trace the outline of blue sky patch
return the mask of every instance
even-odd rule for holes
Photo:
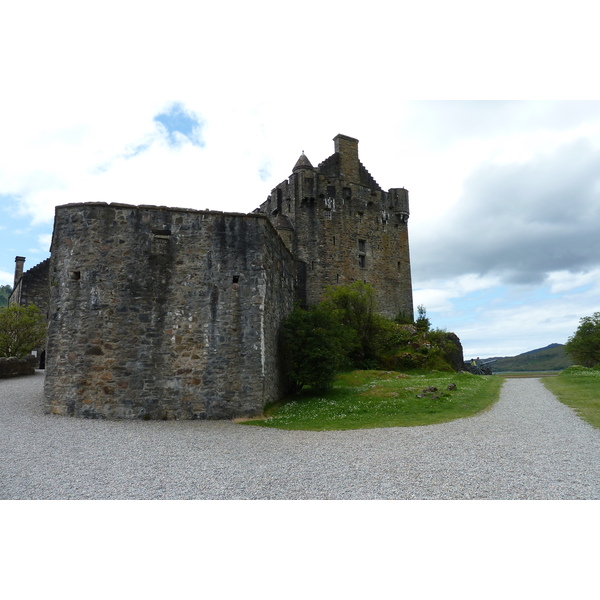
[[[186,140],[199,147],[204,147],[205,143],[202,137],[202,130],[205,122],[194,113],[185,109],[182,103],[176,102],[171,105],[166,111],[158,114],[153,119],[160,127],[164,132],[168,141],[171,146],[181,146]]]

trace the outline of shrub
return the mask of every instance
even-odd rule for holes
[[[580,319],[580,324],[577,330],[569,339],[565,345],[566,352],[572,356],[572,358],[586,367],[592,367],[596,365],[600,365],[600,312],[596,312],[590,317],[584,317]]]
[[[303,387],[308,385],[317,390],[326,390],[332,385],[336,372],[343,366],[346,356],[343,343],[347,340],[347,333],[335,316],[328,311],[316,307],[309,310],[297,308],[291,313],[282,326],[281,339],[285,373],[294,392],[300,391]]]
[[[15,305],[0,309],[0,357],[23,357],[44,343],[46,333],[45,316],[34,304],[26,306],[19,306]]]

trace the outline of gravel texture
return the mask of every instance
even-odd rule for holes
[[[490,410],[474,417],[433,426],[334,432],[298,432],[237,425],[231,422],[181,421],[101,421],[44,415],[42,408],[43,371],[33,376],[0,380],[0,499],[596,499],[600,498],[600,432],[577,417],[571,409],[559,403],[538,379],[508,379],[503,388],[500,401]]]

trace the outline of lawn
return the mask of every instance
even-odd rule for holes
[[[580,417],[595,427],[600,428],[600,368],[587,368],[579,366],[567,368],[556,377],[543,379],[544,385],[563,403],[573,408]]]
[[[488,408],[497,400],[504,378],[497,376],[479,376],[466,373],[448,373],[436,372],[424,374],[416,373],[407,374],[388,371],[354,371],[338,375],[332,389],[328,393],[315,394],[308,391],[271,406],[265,412],[265,418],[243,422],[243,424],[293,430],[311,430],[315,431],[431,425],[471,416]]]

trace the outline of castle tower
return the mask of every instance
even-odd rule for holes
[[[363,281],[373,286],[376,292],[378,312],[393,318],[400,313],[413,315],[413,307],[407,223],[409,215],[408,191],[403,188],[392,188],[387,193],[383,190],[359,160],[357,139],[339,133],[334,139],[334,153],[315,168],[303,152],[294,166],[290,177],[278,185],[258,210],[267,215],[296,258],[297,284],[297,296],[301,303],[311,305],[321,300],[327,286]]]

